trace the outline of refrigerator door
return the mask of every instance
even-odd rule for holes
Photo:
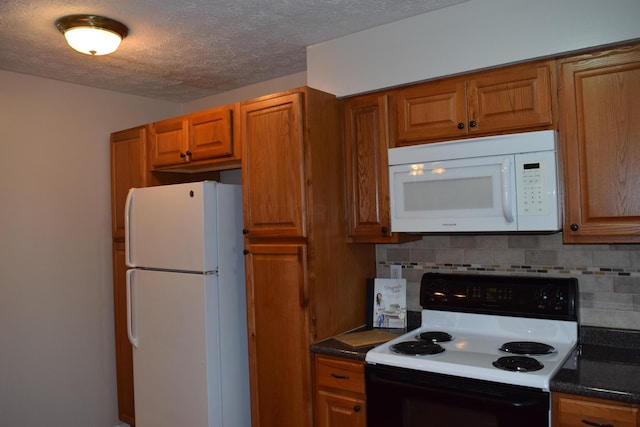
[[[216,196],[218,183],[211,181],[133,189],[129,191],[125,209],[125,227],[126,259],[128,267],[139,267],[200,272],[217,270],[218,257],[216,244],[217,204]]]
[[[131,333],[137,341],[133,351],[136,422],[137,427],[173,427],[178,426],[207,427],[222,426],[222,403],[220,375],[220,323],[218,319],[218,281],[216,276],[145,270],[128,270],[128,288],[130,293]]]

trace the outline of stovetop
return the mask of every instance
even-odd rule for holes
[[[366,354],[365,361],[370,364],[378,364],[475,379],[531,387],[548,391],[550,378],[560,369],[577,344],[577,319],[575,315],[575,303],[576,289],[565,290],[565,285],[576,288],[576,283],[568,281],[535,283],[520,285],[510,279],[499,278],[490,282],[484,277],[484,284],[477,284],[474,276],[463,286],[459,275],[450,282],[448,275],[429,275],[421,284],[421,301],[423,306],[421,327],[372,349]],[[395,352],[391,349],[396,343],[418,341],[420,333],[432,331],[445,332],[453,337],[452,341],[438,343],[445,351],[431,355],[408,355]],[[504,370],[493,366],[497,359],[508,356],[531,357],[543,365],[540,369],[528,372]],[[519,355],[500,350],[504,343],[516,341],[537,342],[553,347],[552,353],[540,355]],[[562,295],[562,308],[553,298]],[[510,295],[501,302],[496,295]]]
[[[573,322],[549,322],[539,319],[525,319],[510,317],[499,317],[479,314],[434,312],[439,321],[428,321],[418,329],[387,342],[369,351],[365,358],[366,362],[483,380],[532,387],[548,391],[550,378],[564,363],[575,347],[577,340],[577,325]],[[541,342],[553,346],[555,351],[547,355],[529,355],[544,365],[542,369],[530,372],[517,372],[502,370],[492,365],[498,358],[513,355],[498,349],[505,343],[513,341],[528,341]],[[451,342],[438,342],[446,351],[435,355],[409,355],[397,353],[391,350],[392,345],[407,341],[416,341],[420,333],[433,330],[445,330],[455,338]],[[496,335],[485,332],[499,330],[503,331]],[[435,316],[426,316],[430,319]]]

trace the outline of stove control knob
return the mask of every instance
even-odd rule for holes
[[[544,310],[547,306],[549,303],[550,296],[548,291],[545,289],[540,289],[536,294],[536,300],[539,309]]]
[[[561,311],[566,307],[567,303],[567,297],[564,291],[560,289],[558,289],[555,294],[555,307],[554,307],[557,312]]]

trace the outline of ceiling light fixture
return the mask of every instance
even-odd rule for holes
[[[84,54],[91,55],[105,55],[114,52],[128,33],[128,28],[123,24],[110,18],[94,15],[70,15],[58,19],[55,23],[60,32],[64,34],[68,44],[75,50]]]

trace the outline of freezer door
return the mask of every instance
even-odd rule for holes
[[[131,335],[135,337],[136,343],[133,350],[136,423],[138,427],[170,427],[181,426],[206,427],[222,425],[222,407],[220,391],[220,352],[218,311],[215,307],[217,300],[217,277],[193,274],[139,270],[128,270],[128,286],[131,307],[130,312]]]
[[[217,231],[216,186],[221,184],[212,181],[143,188],[130,190],[125,207],[125,231],[127,262],[128,267],[140,267],[187,271],[213,271],[218,268],[217,261],[216,241]]]

